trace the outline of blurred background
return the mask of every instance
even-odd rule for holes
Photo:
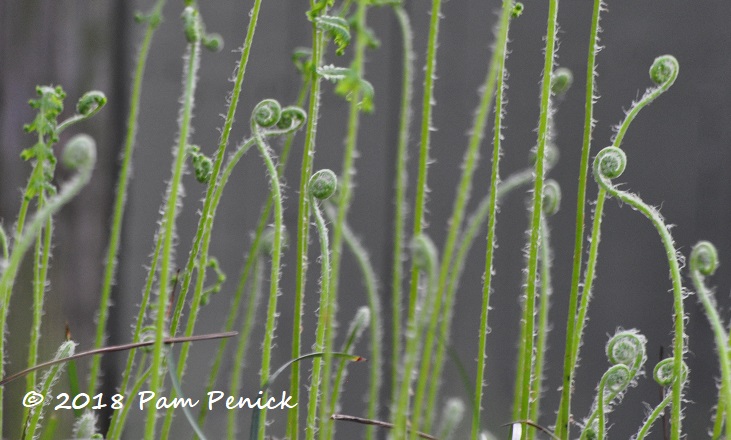
[[[624,139],[630,166],[620,180],[649,203],[660,207],[684,256],[699,239],[711,240],[720,249],[721,269],[713,278],[722,314],[729,318],[731,223],[731,27],[731,2],[708,0],[702,6],[692,2],[610,2],[602,20],[596,117],[592,155],[611,142],[612,128],[651,83],[647,72],[656,55],[674,54],[680,62],[680,75],[672,89],[640,113]],[[34,115],[27,103],[37,84],[62,85],[68,94],[66,116],[83,92],[94,88],[106,92],[110,103],[99,115],[70,131],[87,131],[97,139],[100,158],[91,185],[59,215],[41,347],[43,359],[50,358],[63,337],[66,322],[81,349],[91,348],[119,154],[124,135],[133,67],[143,28],[132,20],[135,10],[149,11],[152,1],[12,0],[0,2],[0,215],[6,228],[13,224],[30,167],[18,155],[35,140],[21,129]],[[572,409],[577,420],[588,415],[598,381],[608,365],[603,346],[616,328],[638,328],[648,339],[648,370],[671,345],[672,296],[664,251],[654,227],[636,211],[607,201],[596,281]],[[155,35],[145,76],[136,150],[111,320],[109,344],[128,343],[142,290],[176,134],[185,40],[179,18],[183,2],[169,1],[163,12],[165,19]],[[455,0],[443,4],[438,56],[429,186],[428,232],[441,249],[475,106],[488,63],[499,1]],[[401,68],[400,35],[393,12],[387,8],[371,8],[367,19],[382,45],[367,53],[366,78],[375,86],[375,114],[362,116],[355,194],[348,222],[366,244],[380,277],[383,305],[389,306],[394,169]],[[550,175],[563,187],[563,207],[551,221],[554,255],[554,286],[542,423],[552,426],[558,402],[573,247],[576,189],[583,123],[585,66],[592,1],[567,0],[561,3],[558,64],[574,71],[575,84],[560,103],[555,118],[561,159]],[[505,439],[510,418],[524,261],[527,193],[516,193],[504,201],[497,222],[498,239],[486,377],[485,422],[492,432]],[[312,44],[305,2],[264,1],[230,146],[248,134],[248,117],[254,105],[266,97],[293,104],[301,82],[289,58],[295,48]],[[529,150],[535,145],[547,4],[528,1],[523,15],[511,25],[506,127],[501,175],[505,177],[529,164]],[[230,281],[203,311],[195,333],[219,331],[269,187],[260,158],[250,153],[235,172],[216,218],[211,254],[218,258]],[[220,0],[199,5],[208,31],[222,34],[227,46],[218,54],[203,51],[191,140],[209,154],[216,149],[232,78],[253,0]],[[690,379],[684,425],[689,438],[704,438],[709,427],[719,373],[710,328],[695,295],[687,299]],[[484,256],[484,237],[475,245],[458,296],[451,345],[474,377]],[[347,103],[324,82],[314,167],[340,170],[346,125]],[[629,438],[641,425],[647,403],[653,406],[661,399],[659,387],[646,376],[610,418],[613,438]],[[16,285],[11,307],[9,373],[21,369],[25,361],[31,304],[28,275]],[[289,360],[295,259],[290,249],[285,258],[274,366]],[[204,188],[189,175],[185,178],[186,197],[178,222],[178,261],[185,261],[196,226]],[[419,115],[430,4],[424,0],[406,2],[415,29],[416,67],[414,113]],[[345,252],[338,318],[342,329],[366,299],[353,258]],[[183,387],[189,397],[201,396],[216,343],[195,343]],[[352,364],[344,396],[343,413],[361,415],[367,382],[366,367]],[[260,312],[249,352],[243,396],[256,395],[264,312]],[[313,343],[319,265],[310,265],[302,346]],[[294,232],[299,168],[291,165],[286,172],[286,225]],[[473,208],[488,190],[490,142],[484,142],[483,161],[475,179]],[[125,355],[104,357],[106,393],[114,391]],[[441,396],[467,398],[454,366],[448,363]],[[223,437],[226,413],[214,412],[205,427],[211,438]],[[419,117],[412,126],[410,192],[413,197]],[[9,386],[4,403],[9,410],[20,409],[21,382]],[[336,438],[361,438],[363,427],[340,424]],[[285,414],[272,410],[273,435],[282,437]],[[347,67],[351,51],[338,58],[331,47],[325,62]],[[176,438],[192,432],[181,414],[175,421]],[[9,417],[4,437],[19,438],[19,424]],[[293,149],[293,164],[300,160],[304,135],[297,135]],[[129,423],[127,438],[139,438],[140,424]],[[597,185],[589,183],[589,201],[594,199]],[[464,422],[458,438],[466,438],[469,422]],[[249,412],[242,412],[242,428],[248,426]],[[83,378],[88,362],[78,363]],[[365,339],[357,351],[367,352]],[[657,426],[653,438],[663,438]]]

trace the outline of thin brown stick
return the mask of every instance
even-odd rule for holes
[[[337,420],[353,422],[367,425],[371,425],[389,429],[393,429],[394,425],[391,423],[363,418],[354,416],[339,414],[333,414],[331,417],[332,420]],[[429,434],[424,433],[420,432],[415,433],[421,438],[429,440],[439,440],[438,438]]]
[[[1,386],[20,378],[31,372],[57,364],[89,356],[120,351],[124,351],[153,345],[155,341],[146,341],[142,342],[132,343],[114,346],[109,346],[78,353],[68,357],[44,362],[6,377],[0,383]],[[206,340],[211,340],[234,337],[239,333],[235,331],[230,332],[215,333],[185,337],[164,338],[163,344],[170,344],[184,342],[190,342]]]

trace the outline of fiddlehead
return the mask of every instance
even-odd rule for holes
[[[280,120],[282,109],[280,104],[276,100],[270,99],[266,99],[257,104],[257,105],[254,109],[252,115],[252,124],[256,124],[258,127],[265,128],[269,128],[275,126]]]
[[[86,117],[90,117],[97,113],[107,103],[107,99],[104,93],[99,91],[90,91],[86,93],[78,100],[76,108],[78,113]]]
[[[321,351],[325,353],[322,359],[317,357],[313,363],[309,398],[306,431],[308,440],[314,439],[318,424],[317,420],[318,400],[320,396],[320,388],[322,383],[322,398],[320,415],[321,417],[320,424],[328,423],[324,417],[328,408],[329,377],[322,377],[322,363],[332,361],[332,340],[326,337],[327,328],[333,321],[330,294],[330,247],[327,226],[317,202],[325,200],[332,196],[337,188],[337,177],[330,169],[324,169],[316,172],[311,176],[307,187],[307,191],[316,221],[321,250],[321,274],[319,312],[314,351]]]
[[[548,314],[550,306],[550,301],[553,291],[551,271],[553,258],[551,246],[551,232],[549,226],[548,217],[557,213],[560,207],[561,199],[561,190],[559,184],[554,179],[550,179],[545,182],[543,208],[543,214],[541,218],[541,237],[539,262],[540,266],[540,299],[537,311],[538,326],[536,332],[534,372],[530,391],[532,398],[529,415],[529,420],[538,421],[540,414],[540,406],[543,388],[546,352],[548,347],[547,340],[550,324],[549,326]],[[528,431],[529,439],[534,440],[536,432]]]
[[[34,216],[21,234],[16,235],[9,259],[2,262],[3,271],[0,280],[0,296],[3,317],[7,317],[7,309],[12,285],[23,257],[32,244],[35,237],[39,232],[46,220],[56,213],[60,208],[71,200],[90,180],[96,160],[96,143],[89,135],[81,134],[75,136],[69,140],[62,154],[62,162],[66,167],[77,171],[76,175],[62,187],[58,194],[48,199],[45,205]]]
[[[196,179],[199,183],[207,184],[211,178],[213,163],[211,159],[200,151],[200,147],[196,145],[188,146],[187,155],[190,156]]]
[[[711,243],[707,241],[699,241],[693,248],[690,255],[690,262],[689,266],[692,274],[695,271],[704,276],[712,276],[719,266],[718,253],[716,247]]]
[[[568,424],[570,400],[570,392],[578,357],[594,280],[600,239],[603,210],[607,191],[601,183],[594,214],[589,252],[584,279],[584,285],[579,305],[578,293],[581,249],[583,245],[583,200],[585,196],[585,187],[582,168],[580,180],[580,202],[577,214],[577,228],[574,258],[574,268],[567,333],[573,340],[567,340],[566,358],[564,364],[565,376],[557,426],[557,434],[561,436],[568,432]],[[617,134],[613,140],[613,147],[619,147],[629,126],[639,111],[668,89],[674,82],[679,70],[678,64],[674,57],[667,55],[656,59],[651,71],[668,71],[670,75],[658,73],[652,76],[656,79],[664,79],[665,81],[647,90],[641,99],[633,103],[624,120],[617,128]],[[588,147],[594,122],[592,113],[588,110],[585,128],[584,147],[582,151],[582,162],[588,159]],[[587,86],[587,109],[594,98],[593,93],[593,83],[594,79],[593,75],[586,80],[592,84],[591,91]],[[602,1],[598,0],[595,4],[595,18],[597,21]],[[663,228],[661,221],[655,225],[658,230]],[[669,260],[674,258],[666,246]],[[577,305],[579,310],[574,320],[573,316]],[[678,402],[678,412],[676,418],[680,418]],[[658,213],[657,219],[662,220]],[[656,66],[666,66],[661,69]]]
[[[655,59],[649,71],[650,77],[655,84],[655,87],[648,88],[640,99],[632,103],[631,109],[627,112],[624,120],[620,125],[616,127],[616,135],[613,141],[613,146],[620,146],[624,136],[629,126],[641,109],[648,105],[672,86],[677,78],[679,71],[679,64],[676,58],[671,55],[663,55]]]
[[[543,198],[544,196],[543,207],[543,211],[546,216],[551,216],[558,212],[561,202],[562,195],[560,187],[557,181],[550,179],[545,182]]]
[[[690,275],[699,299],[703,306],[713,332],[716,346],[718,352],[721,375],[721,383],[715,417],[713,438],[720,438],[720,432],[725,418],[725,438],[731,438],[731,423],[729,423],[728,410],[731,406],[731,366],[728,361],[729,355],[728,334],[718,311],[718,307],[712,290],[705,285],[705,277],[713,275],[719,264],[717,251],[714,245],[707,241],[700,241],[693,248],[690,255]]]
[[[306,118],[306,114],[300,107],[292,106],[282,108],[276,100],[264,100],[257,105],[252,112],[251,121],[253,136],[247,139],[231,154],[212,194],[209,211],[214,216],[217,211],[223,192],[236,165],[243,156],[255,143],[259,146],[268,168],[270,164],[274,167],[274,162],[269,152],[269,148],[264,139],[268,137],[291,134],[302,127]],[[196,292],[194,296],[194,306],[191,310],[185,334],[192,334],[200,305],[205,305],[210,288],[203,288],[203,280],[201,276],[196,285]],[[279,254],[281,259],[281,249],[284,245],[285,240],[283,226],[279,230]],[[184,365],[187,354],[186,344],[181,350],[180,365]],[[230,316],[225,327],[229,330],[233,328],[233,320]],[[276,186],[272,185],[272,203],[276,203],[274,195]],[[272,248],[270,253],[274,262],[274,238],[272,238]],[[206,267],[210,266],[211,257],[206,256]],[[173,319],[176,323],[180,311],[176,308],[176,314]],[[205,164],[202,164],[202,173],[208,174]],[[219,272],[219,281],[215,283],[214,287],[223,283]],[[201,412],[200,420],[204,420],[206,412]],[[194,154],[193,159],[194,169],[196,166],[196,158]],[[213,221],[211,217],[209,227],[213,228]],[[198,261],[199,268],[203,259],[189,261]],[[269,128],[263,128],[259,123],[265,124]],[[195,173],[198,177],[198,168]],[[209,176],[213,175],[212,169]],[[205,159],[197,159],[201,162]]]
[[[334,172],[328,169],[324,169],[318,171],[312,175],[308,188],[309,188],[309,194],[316,199],[322,201],[329,199],[335,192],[337,188],[337,178]]]
[[[625,392],[639,374],[647,359],[646,352],[646,338],[634,329],[625,331],[618,331],[609,341],[606,347],[607,359],[614,365],[608,369],[602,377],[598,389],[597,399],[592,413],[586,420],[584,429],[581,435],[581,439],[604,439],[606,435],[606,414],[610,413],[615,399],[618,403]]]
[[[551,80],[551,92],[555,95],[563,95],[569,90],[573,83],[573,74],[571,70],[567,68],[563,67],[558,67],[553,73]]]
[[[627,204],[643,214],[653,223],[660,236],[666,252],[673,287],[674,307],[674,324],[673,363],[674,379],[672,389],[671,440],[679,440],[681,433],[681,418],[682,394],[685,383],[681,376],[681,372],[685,350],[685,318],[683,301],[685,296],[680,273],[680,257],[675,248],[669,229],[659,211],[643,202],[639,197],[631,193],[620,190],[612,183],[611,179],[619,177],[626,167],[626,155],[622,150],[616,147],[607,147],[598,153],[595,159],[593,168],[594,176],[601,189],[619,201]]]
[[[664,413],[665,409],[671,402],[673,394],[665,392],[664,398],[647,416],[642,426],[638,432],[631,440],[644,440],[649,433],[652,426]],[[668,358],[659,362],[655,367],[653,371],[653,377],[656,382],[664,388],[672,386],[674,381],[674,359]],[[682,366],[682,381],[685,382],[687,378],[688,370],[687,364],[683,361]]]
[[[263,129],[275,126],[281,115],[281,107],[276,100],[267,99],[259,103],[253,110],[250,123],[252,132],[258,148],[267,168],[274,207],[274,233],[271,257],[270,289],[267,308],[266,329],[263,345],[263,351],[260,382],[262,389],[269,381],[271,357],[271,347],[273,343],[276,324],[277,308],[277,298],[279,294],[279,284],[281,272],[283,213],[283,202],[280,179],[269,147],[266,142]],[[267,423],[261,423],[259,430],[259,438],[263,438]],[[266,410],[262,408],[261,419],[266,421]]]

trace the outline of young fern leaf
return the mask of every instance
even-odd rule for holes
[[[729,355],[728,334],[721,319],[713,292],[705,284],[705,277],[713,275],[718,267],[718,254],[714,245],[707,241],[701,241],[693,247],[690,257],[690,270],[691,278],[698,296],[698,300],[702,303],[713,332],[718,353],[721,373],[721,383],[714,426],[714,438],[720,438],[720,427],[725,422],[725,438],[731,438],[731,422],[728,416],[728,411],[731,406],[731,366],[729,362]]]
[[[240,306],[248,280],[255,266],[259,266],[259,254],[263,251],[269,256],[273,250],[274,233],[271,227],[266,229],[271,213],[273,202],[273,196],[270,192],[265,206],[260,215],[259,221],[251,244],[247,254],[246,261],[235,292],[232,297],[230,309],[224,325],[224,331],[232,331],[239,314]],[[278,171],[281,177],[287,161],[294,137],[295,131],[302,127],[306,119],[306,114],[302,109],[296,106],[284,107],[276,130],[266,132],[270,134],[278,133],[288,127],[287,136],[278,167]],[[214,390],[227,345],[225,339],[220,343],[209,373],[206,389],[206,393]],[[246,141],[230,158],[220,179],[215,198],[218,200],[235,165],[245,152],[246,145],[250,141]],[[206,406],[202,406],[198,419],[199,423],[203,425],[207,416],[208,410]],[[247,316],[251,313],[253,296],[248,299]],[[304,86],[297,101],[300,106],[304,100]]]
[[[629,205],[649,219],[660,235],[663,244],[670,269],[670,277],[672,282],[674,315],[673,372],[671,415],[671,440],[680,440],[682,430],[681,423],[683,396],[683,391],[686,381],[681,374],[684,356],[686,351],[685,315],[683,302],[685,295],[680,273],[680,256],[676,250],[672,236],[669,229],[659,211],[643,202],[639,197],[631,193],[620,190],[612,183],[612,179],[620,176],[626,167],[626,155],[622,150],[616,147],[608,147],[599,152],[594,161],[593,169],[594,177],[602,190],[619,201]]]
[[[573,379],[579,356],[579,351],[586,322],[589,302],[591,298],[598,256],[598,247],[600,242],[602,218],[605,201],[608,190],[600,183],[594,212],[589,251],[584,277],[584,282],[575,322],[571,322],[570,314],[567,338],[571,337],[572,341],[567,341],[567,348],[564,366],[564,382],[557,424],[557,435],[568,435],[568,425],[571,383]],[[676,59],[670,55],[665,55],[657,58],[650,69],[650,75],[653,81],[662,81],[654,87],[648,88],[642,98],[633,104],[631,109],[627,113],[625,119],[619,126],[611,148],[618,150],[626,132],[639,111],[654,100],[671,86],[677,77],[679,66]],[[576,262],[580,262],[575,252],[574,281],[572,288],[572,298],[574,294],[574,289],[578,289],[577,269]],[[570,313],[575,309],[575,305],[572,301]],[[677,414],[676,419],[680,418],[678,402]],[[577,241],[575,251],[581,249]],[[617,169],[612,172],[617,172],[616,177],[622,172]],[[659,222],[655,228],[663,229]],[[595,167],[595,180],[600,180],[596,173]],[[668,260],[675,258],[668,254]],[[615,162],[619,159],[611,159]]]
[[[350,27],[347,20],[341,17],[335,16],[322,15],[315,18],[316,26],[327,33],[330,38],[337,44],[336,55],[343,55],[346,47],[348,46],[351,40]]]
[[[324,377],[322,364],[332,362],[332,338],[327,337],[328,328],[333,325],[334,319],[333,314],[334,306],[330,294],[330,281],[331,277],[329,232],[318,203],[333,196],[337,188],[337,178],[334,172],[328,169],[324,169],[316,172],[310,177],[307,189],[311,207],[314,214],[319,238],[321,269],[319,310],[316,334],[315,350],[324,352],[323,359],[317,358],[313,363],[307,415],[306,436],[308,440],[314,439],[318,429],[322,429],[327,422],[326,416],[329,409],[329,397],[330,377]],[[320,420],[318,420],[318,408]]]
[[[274,211],[274,236],[273,240],[269,298],[267,308],[266,331],[263,344],[264,349],[262,357],[261,376],[260,381],[262,386],[269,381],[271,353],[276,325],[277,307],[277,298],[279,294],[279,282],[281,273],[283,215],[282,194],[279,176],[269,147],[265,140],[263,132],[269,129],[276,129],[281,117],[282,109],[277,101],[269,99],[258,103],[253,112],[250,124],[260,154],[266,165],[269,176],[271,191],[273,195]],[[259,439],[263,440],[266,428],[266,423],[262,423],[258,433]],[[266,409],[262,409],[262,417],[266,420]]]
[[[23,230],[16,233],[12,249],[7,260],[2,261],[3,270],[0,276],[0,333],[0,376],[4,375],[5,340],[6,327],[12,290],[23,258],[42,229],[49,221],[55,213],[77,195],[80,191],[90,180],[96,160],[96,145],[93,139],[87,135],[81,134],[73,137],[67,143],[62,154],[62,163],[68,168],[76,171],[76,175],[63,185],[57,194],[47,199],[44,205],[40,207]],[[2,419],[2,400],[4,388],[0,386],[0,422]]]
[[[633,440],[644,440],[649,433],[653,424],[664,415],[666,407],[670,405],[672,398],[672,394],[665,391],[663,400],[648,414],[642,426],[636,435],[630,438]],[[653,377],[656,382],[665,389],[673,385],[674,379],[674,359],[668,358],[659,362],[655,367],[653,371]],[[687,380],[688,369],[687,364],[683,361],[682,368],[683,381]],[[720,438],[714,435],[713,439]]]
[[[369,113],[373,111],[374,88],[370,82],[359,76],[351,69],[349,69],[349,73],[343,78],[338,81],[335,91],[338,94],[346,98],[346,100],[351,101],[356,94],[359,94],[361,100],[357,103],[362,111]]]
[[[619,403],[628,387],[635,383],[635,378],[640,375],[643,366],[647,359],[646,352],[646,338],[636,330],[617,331],[609,341],[606,348],[607,357],[612,365],[602,377],[598,389],[597,397],[591,414],[585,421],[581,439],[604,439],[606,435],[606,415],[612,411],[615,400]]]

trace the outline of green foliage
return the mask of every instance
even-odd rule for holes
[[[324,15],[315,18],[315,22],[318,28],[326,32],[330,38],[334,41],[337,47],[336,51],[337,55],[343,55],[346,47],[349,45],[351,38],[349,22],[341,17]]]
[[[262,399],[267,400],[272,382],[291,368],[288,392],[306,414],[307,426],[300,426],[300,407],[288,412],[286,439],[333,440],[337,419],[367,424],[366,439],[376,439],[376,428],[389,429],[394,440],[463,438],[465,411],[471,410],[471,440],[487,438],[484,423],[484,387],[491,373],[486,360],[501,199],[531,184],[522,314],[516,334],[518,353],[513,409],[514,438],[533,440],[539,430],[561,440],[571,438],[572,393],[596,275],[604,205],[608,197],[631,207],[651,221],[665,250],[673,292],[673,356],[656,363],[652,376],[662,389],[662,397],[646,416],[635,438],[643,440],[669,407],[670,439],[679,440],[685,435],[681,424],[690,376],[685,360],[688,345],[685,300],[688,295],[681,273],[684,260],[660,211],[615,183],[627,166],[628,154],[620,147],[638,113],[675,84],[680,64],[671,54],[657,57],[648,71],[652,84],[630,106],[609,145],[590,162],[600,13],[605,4],[595,0],[587,65],[584,132],[578,181],[575,241],[563,370],[544,365],[549,336],[552,275],[553,252],[549,217],[560,210],[562,189],[548,174],[558,160],[555,111],[575,80],[570,70],[555,67],[558,44],[558,0],[549,0],[536,141],[527,168],[503,177],[500,163],[506,114],[510,22],[525,12],[523,3],[504,0],[455,191],[444,240],[432,240],[428,229],[430,153],[442,0],[432,0],[426,42],[425,71],[418,142],[409,141],[415,57],[409,16],[399,0],[356,0],[311,0],[307,14],[313,34],[311,47],[296,49],[291,59],[303,85],[296,105],[283,106],[275,99],[262,100],[251,111],[248,137],[226,154],[262,3],[255,0],[233,82],[218,148],[208,156],[190,142],[201,49],[222,50],[222,36],[207,31],[195,1],[187,0],[181,14],[185,52],[179,126],[145,285],[119,390],[127,395],[146,389],[182,399],[190,348],[204,306],[227,298],[230,283],[220,262],[210,251],[216,216],[226,184],[250,148],[256,147],[267,175],[266,197],[226,319],[220,319],[225,336],[240,328],[228,390],[233,395],[241,392],[244,375],[257,374]],[[8,329],[9,304],[23,263],[33,267],[33,304],[26,390],[48,395],[76,344],[64,341],[44,377],[37,381],[39,341],[52,250],[54,217],[90,180],[97,156],[95,141],[84,133],[71,136],[59,156],[53,147],[66,129],[97,114],[108,102],[102,91],[89,91],[78,99],[74,116],[62,120],[66,95],[60,86],[38,86],[30,105],[37,113],[23,129],[38,138],[20,154],[32,167],[12,234],[0,227],[0,331],[15,338],[17,329]],[[383,316],[376,267],[348,220],[355,189],[359,139],[368,135],[360,127],[361,114],[374,112],[374,86],[366,79],[367,51],[382,45],[365,18],[371,7],[388,7],[399,23],[403,62],[398,126],[390,296],[391,317]],[[151,12],[134,16],[147,27],[136,67],[101,294],[94,353],[103,353],[125,208],[145,66],[154,30],[161,26],[164,0],[158,0]],[[647,339],[636,330],[618,330],[605,347],[610,366],[599,377],[595,401],[581,425],[581,439],[607,439],[609,414],[644,374]],[[712,244],[701,240],[690,253],[689,274],[714,334],[721,376],[713,428],[714,438],[731,437],[731,371],[728,328],[707,280],[718,269],[718,252]],[[314,171],[318,124],[338,123],[319,118],[323,79],[335,83],[334,93],[349,101],[342,169]],[[176,255],[180,253],[177,220],[186,196],[181,184],[189,166],[205,192],[189,254],[177,270]],[[474,340],[477,346],[466,369],[450,344],[456,301],[472,301],[481,314]],[[368,351],[371,365],[349,372],[351,380],[368,380],[368,401],[362,417],[339,414],[348,363],[365,360],[356,353]],[[472,245],[486,232],[483,294],[464,298],[462,278]],[[562,376],[561,398],[553,434],[538,424],[542,400],[545,374]],[[143,428],[145,439],[171,439],[174,409],[149,408]],[[448,353],[468,383],[465,397],[443,401],[441,385]],[[288,188],[283,170],[297,131],[304,129],[299,188]],[[27,437],[60,435],[54,418],[42,426],[43,404],[22,415]],[[345,334],[338,335],[338,291],[363,304]],[[350,293],[351,280],[341,281],[344,249],[353,254],[366,295],[357,298]],[[75,438],[101,438],[96,414],[80,411],[71,435]],[[473,187],[491,113],[493,117],[489,178]],[[283,294],[293,309],[291,342],[275,344]],[[101,365],[98,357],[91,361],[88,386],[71,373],[73,390],[93,395],[100,389]],[[257,408],[251,415],[250,440],[273,437],[266,408]],[[224,340],[219,344],[207,381],[208,392],[221,385],[227,354]],[[115,410],[106,438],[119,440],[127,427],[128,408]],[[197,416],[186,407],[186,422],[200,439],[206,438],[206,407]],[[354,53],[348,68],[325,63],[331,49],[339,56],[351,45]],[[306,279],[313,261],[320,263],[319,292],[310,293]],[[65,183],[54,185],[57,158],[74,173]],[[296,216],[292,250],[287,247],[286,209]],[[595,204],[585,202],[591,167],[598,192]],[[241,416],[228,414],[228,438],[237,438]],[[249,347],[261,345],[261,364],[255,373]],[[381,397],[382,371],[388,371],[392,396]],[[583,228],[588,207],[595,206],[589,241]],[[282,292],[282,277],[296,276],[294,292]],[[383,370],[385,338],[391,338],[390,368]],[[301,374],[299,363],[313,358],[312,374]],[[302,354],[302,340],[314,339],[314,353]],[[408,181],[409,155],[417,160],[413,182]],[[275,153],[269,141],[284,136],[285,147]],[[292,360],[272,372],[272,363],[283,356]],[[286,250],[296,261],[292,270],[283,264]],[[320,246],[309,249],[313,225]],[[0,359],[6,359],[5,337],[0,338]],[[378,405],[390,401],[385,421]],[[406,232],[407,213],[413,214],[413,228]],[[237,198],[251,209],[245,190]],[[371,347],[363,348],[359,341],[364,333]],[[383,322],[390,320],[392,334],[386,335]],[[408,187],[413,187],[412,206],[408,206]],[[282,345],[291,345],[291,354],[281,354]],[[288,202],[297,193],[297,208]],[[33,262],[24,262],[32,247]],[[303,307],[306,299],[317,313]],[[173,388],[165,392],[168,376]],[[175,352],[167,345],[180,342]]]

